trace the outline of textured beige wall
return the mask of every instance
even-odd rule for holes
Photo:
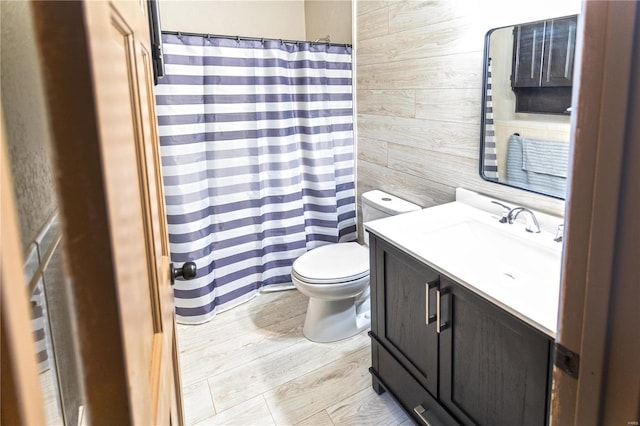
[[[305,29],[304,0],[255,0],[251,1],[211,0],[187,1],[159,0],[162,30],[257,37],[290,39],[295,40],[305,40]]]
[[[34,239],[56,207],[54,185],[47,150],[50,138],[46,115],[43,87],[34,37],[34,29],[28,2],[2,2],[0,9],[0,90],[4,114],[11,167],[21,231],[23,249]]]
[[[330,42],[352,44],[352,0],[305,0],[305,7],[306,40],[312,41],[330,35]]]
[[[525,22],[579,13],[581,3],[576,0],[517,2],[504,0],[410,1],[357,1],[356,47],[358,160],[358,194],[373,188],[379,188],[426,207],[452,201],[458,186],[558,214],[564,211],[565,202],[484,181],[479,177],[479,146],[484,38],[488,29]]]

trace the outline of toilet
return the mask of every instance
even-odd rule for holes
[[[332,342],[351,337],[370,326],[369,267],[368,234],[365,233],[365,247],[355,242],[330,244],[319,247],[304,254],[294,261],[292,268],[292,282],[297,289],[309,298],[303,333],[306,338],[315,342]],[[361,203],[364,222],[421,209],[419,206],[378,190],[372,190],[362,194]]]

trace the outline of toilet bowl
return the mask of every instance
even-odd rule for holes
[[[321,246],[298,258],[294,263],[292,269],[292,280],[296,288],[309,298],[303,333],[308,339],[317,342],[330,342],[344,339],[354,335],[370,326],[370,308],[358,313],[360,307],[368,300],[369,278],[369,254],[367,248],[354,242]]]
[[[354,242],[323,245],[302,255],[293,263],[291,276],[294,286],[309,299],[303,331],[304,337],[315,342],[332,342],[350,337],[368,328],[370,324],[369,271],[369,248]],[[419,209],[419,206],[380,191],[374,190],[362,194],[362,207],[364,221],[371,220]]]

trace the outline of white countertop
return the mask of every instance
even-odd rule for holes
[[[554,234],[545,231],[535,234],[526,232],[522,223],[506,224],[498,222],[499,216],[459,202],[454,202],[438,206],[365,223],[365,229],[486,299],[551,337],[556,338],[562,244],[554,241]]]

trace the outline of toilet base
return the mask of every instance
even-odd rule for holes
[[[370,310],[360,308],[364,304],[360,302],[358,310],[356,307],[355,298],[350,298],[334,301],[329,301],[311,297],[309,300],[303,331],[304,336],[311,341],[322,343],[328,343],[348,338],[370,327]]]

